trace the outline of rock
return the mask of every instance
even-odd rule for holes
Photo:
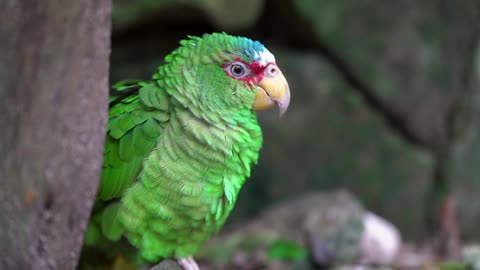
[[[364,228],[360,242],[361,258],[361,263],[387,265],[392,263],[398,254],[401,247],[401,240],[400,233],[394,225],[382,218],[372,213],[366,213],[363,218],[363,226]]]
[[[392,268],[379,266],[379,267],[370,266],[360,265],[343,265],[331,269],[334,270],[392,270]]]
[[[360,203],[348,192],[342,190],[326,192],[310,192],[298,198],[282,202],[264,211],[259,218],[238,229],[210,240],[199,252],[199,258],[206,257],[221,264],[227,264],[226,259],[231,258],[235,251],[246,251],[251,254],[260,249],[266,250],[275,240],[286,240],[295,242],[304,247],[313,245],[325,245],[325,252],[331,252],[333,257],[342,261],[357,259],[359,252],[358,245],[362,232],[362,219],[364,211]],[[315,250],[319,251],[313,256],[319,258],[320,248]],[[332,261],[327,255],[325,262]],[[356,244],[351,244],[353,240]]]
[[[312,261],[315,265],[326,267],[341,262],[352,262],[358,259],[360,252],[358,244],[362,235],[363,227],[363,216],[365,212],[359,203],[349,194],[345,192],[339,192],[329,204],[324,205],[325,207],[316,209],[316,211],[311,211],[304,222],[303,228],[306,233],[306,237]]]
[[[307,238],[310,261],[317,268],[322,269],[330,267],[335,263],[336,258],[332,251],[327,247],[323,241],[316,239],[316,237],[310,234]]]
[[[420,245],[412,243],[407,242],[402,245],[401,249],[396,257],[394,264],[395,268],[398,269],[412,270],[421,269],[430,269],[429,267],[435,264],[438,259],[433,249],[432,244],[428,243]]]
[[[337,230],[338,226],[345,226],[355,231],[356,226],[349,227],[355,223],[360,224],[364,210],[360,203],[349,192],[342,190],[337,191],[321,192],[313,192],[305,194],[298,198],[285,201],[274,206],[264,212],[261,219],[256,221],[253,225],[257,227],[262,227],[270,231],[273,229],[279,232],[285,238],[289,240],[305,243],[305,233],[312,232],[317,235],[325,236],[334,234]]]
[[[157,265],[151,268],[150,270],[183,270],[183,268],[178,265],[175,261],[171,260],[163,260]]]
[[[365,213],[361,212],[347,212],[332,212],[326,215],[312,215],[307,222],[307,230],[309,233],[309,245],[312,258],[317,264],[327,266],[333,264],[332,260],[337,263],[341,263],[359,261],[364,264],[371,264],[388,265],[392,263],[396,257],[401,247],[401,238],[398,229],[389,222],[382,218],[370,212]]]
[[[463,259],[463,260],[470,268],[468,269],[476,270],[480,270],[480,245],[476,244],[478,245],[467,245],[462,248],[461,255]]]
[[[342,264],[359,263],[390,264],[397,254],[401,243],[400,234],[394,226],[385,220],[371,213],[365,211],[359,202],[348,192],[341,190],[328,192],[313,192],[306,194],[299,198],[285,201],[272,207],[261,214],[259,218],[240,228],[229,233],[210,240],[199,252],[199,258],[205,257],[224,265],[228,264],[233,255],[239,252],[248,260],[253,258],[259,250],[267,251],[273,242],[279,240],[292,241],[308,249],[310,261],[318,267],[325,267]]]

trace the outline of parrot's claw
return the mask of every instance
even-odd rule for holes
[[[181,258],[177,259],[177,263],[185,270],[200,270],[197,264],[193,258],[192,256],[189,256],[185,258]]]

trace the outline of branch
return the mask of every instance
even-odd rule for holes
[[[478,93],[477,86],[474,80],[475,76],[475,53],[480,44],[480,27],[478,26],[480,13],[480,4],[476,3],[477,6],[472,7],[468,6],[464,7],[464,12],[458,12],[462,17],[462,21],[466,25],[455,25],[458,29],[453,29],[455,34],[452,41],[455,45],[462,44],[460,49],[462,53],[458,59],[457,63],[452,64],[457,64],[453,70],[454,74],[457,78],[458,83],[455,87],[456,91],[452,91],[453,95],[452,102],[450,103],[446,114],[445,125],[448,142],[453,143],[461,138],[473,124],[473,113],[475,104],[475,100],[474,96]],[[475,27],[468,28],[473,32],[465,37],[457,36],[466,33],[462,30],[471,25]],[[457,42],[463,39],[463,42]]]

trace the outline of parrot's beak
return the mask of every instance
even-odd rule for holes
[[[257,110],[263,110],[268,109],[275,105],[278,105],[279,111],[281,117],[286,111],[289,105],[290,99],[290,93],[288,84],[285,78],[279,68],[274,64],[269,64],[265,70],[263,78],[259,84],[256,88],[256,94],[255,99],[252,106],[252,109]]]

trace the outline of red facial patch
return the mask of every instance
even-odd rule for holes
[[[263,66],[258,63],[257,61],[252,61],[251,63],[247,63],[243,61],[239,58],[236,58],[235,60],[229,63],[223,64],[222,67],[227,75],[232,78],[243,82],[251,89],[256,85],[258,85],[263,78],[265,69],[271,64],[275,65],[275,63],[271,62],[270,62]],[[225,68],[229,66],[235,62],[240,62],[244,64],[248,69],[246,75],[242,77],[237,77],[231,74],[229,69]]]

